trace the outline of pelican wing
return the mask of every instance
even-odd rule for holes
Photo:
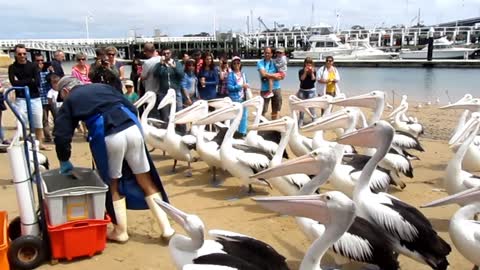
[[[162,129],[157,129],[157,132],[151,132],[150,134],[153,138],[157,140],[164,141],[166,133],[166,130]]]
[[[396,150],[391,149],[391,152],[387,154],[383,160],[381,161],[380,165],[385,164],[386,166],[384,167],[390,167],[410,178],[413,178],[413,168],[410,161],[404,156],[395,151]]]
[[[236,257],[238,263],[247,263],[250,265],[256,266],[258,268],[243,268],[239,267],[239,269],[280,269],[278,270],[289,269],[286,263],[286,258],[277,252],[269,245],[261,241],[251,237],[227,231],[217,230],[210,230],[208,234],[218,242],[223,245],[223,249],[227,254],[228,256],[215,255],[215,264],[219,265],[218,261],[227,260],[233,261],[232,257]],[[245,264],[221,264],[228,266],[240,266]],[[204,256],[195,259],[195,264],[196,262]]]
[[[352,178],[357,182],[363,169],[365,165],[371,157],[366,155],[354,154],[349,154],[343,156],[342,163],[346,165],[353,167],[353,170],[349,173]],[[390,182],[391,182],[391,178],[389,174],[389,171],[381,167],[377,167],[377,169],[373,173],[370,182],[369,186],[373,192],[385,191],[388,187]]]
[[[377,228],[365,219],[358,217],[356,217],[354,222],[348,230],[332,247],[334,252],[355,261],[378,265],[380,269],[398,269],[398,262],[395,257],[392,244],[383,233],[379,233]]]
[[[272,154],[268,152],[261,148],[248,145],[244,143],[234,143],[233,146],[234,149],[240,150],[246,153],[258,154],[266,156],[269,158],[272,158],[273,156]]]
[[[405,246],[407,249],[414,250],[420,253],[427,252],[443,259],[452,251],[450,245],[441,238],[433,228],[433,227],[426,217],[417,209],[405,203],[386,193],[382,193],[378,195],[382,197],[383,201],[379,204],[375,204],[366,207],[373,207],[369,212],[375,223],[399,240],[401,245]]]
[[[397,130],[396,129],[392,143],[392,144],[397,146],[403,149],[414,149],[419,151],[424,152],[424,150],[418,139],[409,133],[403,131]]]
[[[256,173],[266,169],[269,167],[270,161],[265,155],[254,153],[240,152],[236,157],[240,162],[248,166]]]

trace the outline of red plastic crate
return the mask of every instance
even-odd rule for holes
[[[0,211],[0,269],[3,270],[8,270],[9,268],[9,264],[7,256],[7,253],[9,245],[8,234],[7,235],[8,219],[7,212],[5,211]]]
[[[74,258],[86,256],[92,256],[104,250],[106,245],[107,236],[107,224],[112,222],[107,214],[104,220],[82,220],[70,222],[61,225],[55,226],[48,225],[48,231],[50,239],[52,254],[52,258],[57,259],[64,259],[71,260]]]

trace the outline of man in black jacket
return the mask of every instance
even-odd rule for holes
[[[90,148],[99,172],[104,182],[108,185],[111,196],[107,196],[107,202],[106,207],[115,225],[114,230],[108,233],[108,239],[123,242],[128,241],[126,209],[150,209],[156,218],[162,230],[162,238],[169,239],[175,232],[169,222],[165,212],[155,203],[154,199],[162,199],[169,202],[162,185],[160,178],[146,149],[136,109],[122,94],[110,85],[97,83],[82,85],[78,79],[66,75],[58,83],[57,89],[64,100],[55,120],[54,137],[57,155],[60,162],[60,173],[67,174],[72,173],[73,167],[69,160],[71,155],[71,143],[74,131],[80,121],[84,121],[88,129]]]
[[[51,149],[43,145],[43,125],[42,121],[43,113],[43,109],[38,86],[40,82],[39,74],[37,66],[33,63],[27,60],[27,50],[23,44],[17,44],[14,49],[15,51],[15,62],[9,66],[8,72],[10,83],[14,86],[23,87],[28,85],[30,93],[32,112],[32,125],[35,130],[35,134],[40,143],[40,150],[49,150]],[[16,104],[23,118],[27,121],[27,109],[24,90],[15,90],[16,98]]]

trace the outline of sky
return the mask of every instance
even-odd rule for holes
[[[309,0],[233,0],[229,1],[207,0],[109,0],[84,0],[80,1],[62,0],[50,0],[46,1],[32,0],[13,1],[9,0],[0,0],[0,14],[2,21],[0,28],[0,39],[87,38],[86,18],[88,18],[89,38],[123,38],[135,31],[138,36],[153,36],[154,28],[170,36],[179,36],[203,32],[213,33],[215,17],[217,31],[232,31],[246,32],[247,28],[246,20],[252,9],[254,20],[254,28],[258,30],[259,24],[257,18],[260,16],[268,27],[273,28],[274,21],[289,27],[296,25],[310,26],[312,19],[312,2],[314,6],[313,24],[326,23],[335,26],[337,11],[341,29],[349,28],[353,25],[360,25],[372,28],[376,26],[390,26],[399,24],[410,25],[416,23],[415,18],[420,8],[422,23],[429,25],[452,21],[465,18],[480,17],[480,0],[400,0],[396,1],[362,0],[338,0],[334,1],[320,0],[315,1]]]

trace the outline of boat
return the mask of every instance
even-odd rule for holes
[[[363,39],[359,39],[347,40],[347,44],[351,46],[353,50],[350,54],[342,55],[338,55],[334,58],[337,60],[374,60],[391,59],[398,54],[392,53],[387,53],[379,49],[375,48],[371,46],[368,38]]]
[[[433,52],[432,59],[462,59],[473,54],[475,51],[475,49],[459,47],[454,47],[452,41],[449,41],[446,37],[442,37],[434,40],[433,47]],[[414,50],[414,51],[407,49],[402,50],[398,56],[402,59],[427,59],[428,47],[426,45],[423,49],[419,50]]]
[[[334,34],[328,34],[326,35],[312,35],[308,40],[309,46],[304,50],[296,50],[292,52],[292,58],[297,59],[303,59],[307,57],[310,57],[314,59],[322,59],[328,56],[347,55],[351,54],[353,50],[351,46],[347,44],[342,43],[340,39]]]

